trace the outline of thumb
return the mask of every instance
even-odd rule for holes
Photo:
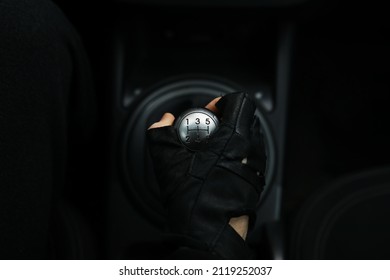
[[[162,117],[160,121],[156,122],[149,127],[148,130],[151,129],[163,127],[168,126],[172,126],[174,122],[175,118],[171,113],[165,113]]]

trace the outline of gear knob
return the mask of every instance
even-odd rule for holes
[[[213,112],[207,109],[203,108],[192,108],[182,113],[176,121],[175,126],[177,133],[178,137],[184,146],[193,151],[198,151],[202,149],[207,143],[209,138],[217,128],[219,124],[219,120]]]

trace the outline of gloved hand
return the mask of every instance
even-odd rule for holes
[[[206,250],[214,254],[218,257],[229,259],[248,258],[250,254],[243,239],[230,227],[229,220],[233,217],[248,215],[250,220],[250,225],[254,223],[256,206],[265,183],[264,178],[266,159],[260,129],[260,124],[258,118],[254,116],[255,106],[246,93],[236,93],[223,96],[216,105],[220,115],[220,125],[211,137],[205,149],[197,152],[190,151],[182,145],[173,126],[167,126],[148,130],[149,149],[153,160],[155,173],[160,186],[164,204],[167,209],[167,219],[171,232],[191,239],[192,245],[197,244],[198,249]]]

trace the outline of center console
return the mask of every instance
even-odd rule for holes
[[[267,156],[266,186],[258,206],[258,215],[256,223],[248,238],[248,242],[258,253],[258,258],[282,259],[284,255],[281,215],[281,200],[283,192],[283,169],[287,106],[289,91],[290,68],[294,26],[288,22],[280,20],[274,10],[269,8],[247,7],[195,6],[157,5],[152,0],[142,4],[132,1],[123,1],[118,6],[116,27],[112,36],[111,57],[110,114],[110,170],[108,180],[107,250],[109,258],[115,259],[125,257],[140,256],[134,244],[158,242],[164,229],[164,210],[160,201],[158,188],[145,142],[145,132],[149,125],[159,120],[164,112],[170,112],[177,116],[186,109],[205,106],[211,99],[230,92],[245,91],[253,97],[257,106],[256,113],[261,121]]]

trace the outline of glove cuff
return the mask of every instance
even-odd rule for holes
[[[223,231],[220,235],[219,238],[215,244],[213,251],[221,257],[221,259],[254,259],[254,254],[245,241],[230,225],[226,225]]]
[[[175,234],[170,234],[166,236],[165,241],[168,244],[172,244],[168,247],[175,248],[172,253],[167,257],[171,259],[254,259],[254,254],[253,252],[239,234],[229,225],[227,225],[219,236],[217,241],[211,249],[207,244],[188,236]]]

